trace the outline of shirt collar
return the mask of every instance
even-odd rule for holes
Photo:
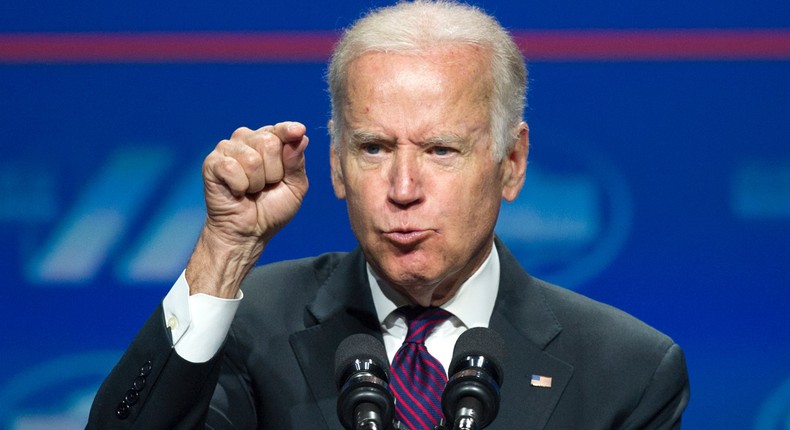
[[[465,281],[453,297],[441,307],[454,315],[466,328],[481,327],[488,327],[495,303],[499,287],[500,265],[496,247],[492,244],[491,252],[474,274]],[[379,322],[383,324],[389,315],[399,307],[409,305],[408,300],[377,277],[369,263],[367,266],[367,272],[373,300]]]

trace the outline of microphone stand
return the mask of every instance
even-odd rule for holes
[[[478,422],[479,421],[478,417],[479,411],[483,410],[483,406],[477,398],[471,397],[466,397],[461,399],[458,406],[458,410],[452,430],[480,430],[481,428]]]
[[[365,402],[366,403],[361,403],[354,409],[355,421],[355,430],[388,430],[383,426],[382,417],[379,408],[375,405]]]

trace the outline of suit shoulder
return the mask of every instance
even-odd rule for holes
[[[574,342],[589,354],[604,354],[603,361],[617,356],[621,359],[645,359],[658,363],[670,347],[676,344],[670,337],[633,316],[612,306],[602,303],[580,294],[539,280],[538,285],[563,330],[556,341]]]
[[[627,418],[634,426],[612,424],[610,427],[647,428],[650,420],[676,419],[687,403],[689,391],[688,376],[684,355],[680,347],[667,335],[623,311],[568,290],[539,281],[539,286],[548,305],[552,309],[561,328],[559,333],[547,347],[548,352],[573,366],[573,379],[566,391],[566,397],[592,406],[594,410],[612,415],[613,422],[623,423]]]
[[[252,270],[241,286],[253,290],[257,285],[263,283],[275,285],[282,283],[291,283],[295,282],[315,284],[319,285],[326,280],[339,263],[349,253],[341,252],[332,252],[317,256],[276,262],[259,266]]]

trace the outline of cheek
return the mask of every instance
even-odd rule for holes
[[[464,188],[460,190],[461,194],[459,199],[463,207],[459,208],[465,216],[463,217],[471,223],[470,228],[477,229],[484,228],[490,228],[490,225],[495,222],[500,205],[502,190],[494,176],[486,176],[484,180],[468,184]]]
[[[358,227],[371,223],[376,212],[377,204],[376,198],[377,194],[369,181],[362,180],[360,181],[348,182],[346,186],[346,202],[352,225]]]

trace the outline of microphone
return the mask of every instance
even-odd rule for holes
[[[336,410],[341,423],[346,430],[387,430],[392,428],[392,421],[394,400],[388,389],[388,362],[384,345],[376,338],[367,334],[355,334],[343,340],[336,351],[335,360],[335,382],[340,391]]]
[[[504,342],[499,334],[489,328],[472,328],[462,333],[455,345],[449,373],[450,377],[442,395],[442,408],[447,422],[455,430],[480,430],[489,425],[497,415],[500,401],[500,389],[503,379],[501,363],[505,354]]]

